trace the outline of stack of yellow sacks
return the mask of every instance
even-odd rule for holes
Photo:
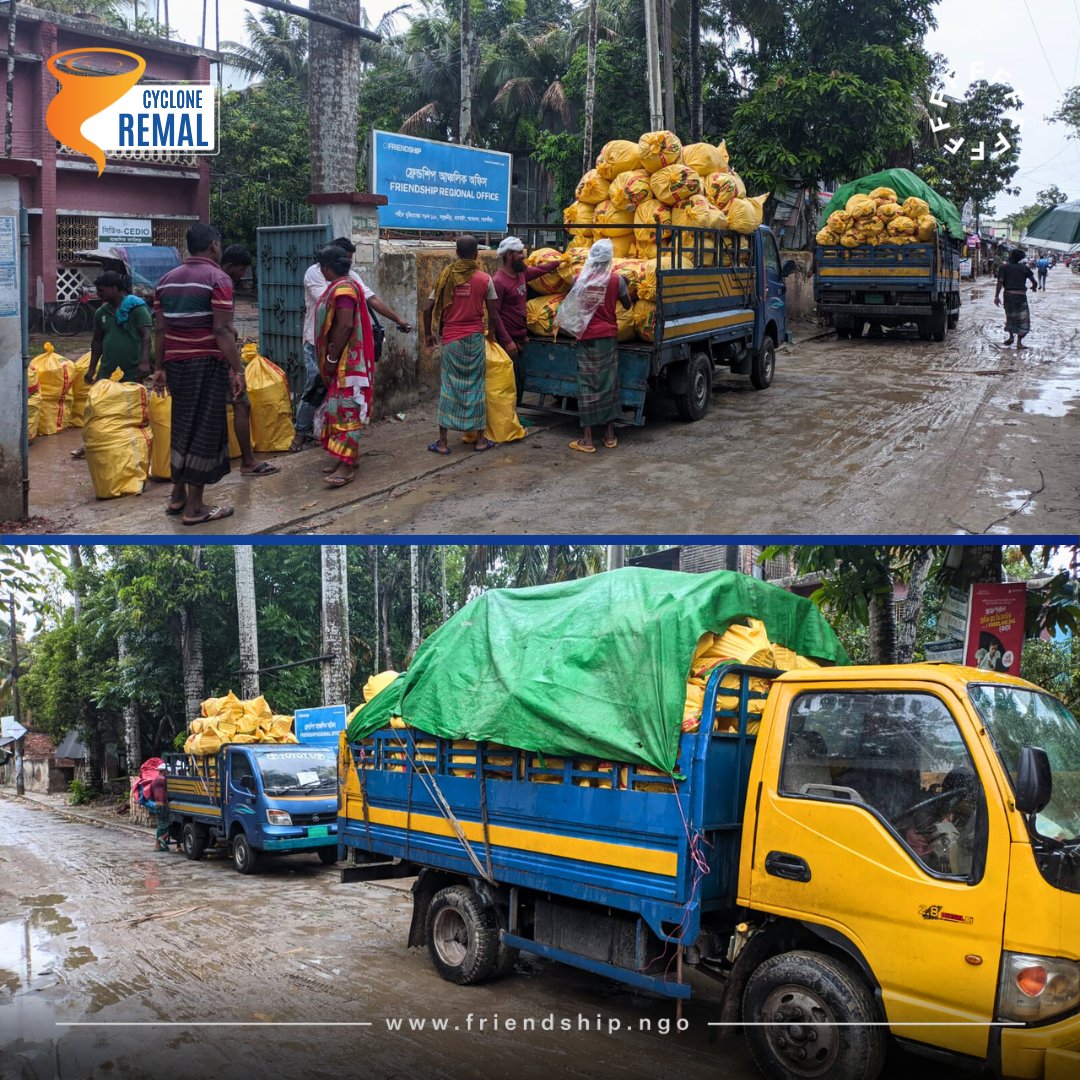
[[[715,667],[724,663],[735,663],[786,670],[818,668],[820,664],[770,640],[764,624],[760,620],[748,619],[747,625],[733,624],[722,636],[706,632],[700,638],[691,663],[682,723],[683,732],[695,732],[699,730],[703,711],[705,691],[709,677]],[[717,710],[737,710],[739,697],[733,694],[717,696]],[[715,730],[735,730],[738,722],[733,718],[717,717]],[[766,694],[771,684],[767,679],[750,679],[750,690]],[[760,717],[766,701],[762,698],[749,700],[748,713]],[[730,674],[721,681],[721,689],[738,689],[740,677]],[[758,719],[748,722],[748,734],[756,734],[759,726]]]
[[[934,240],[938,230],[938,220],[930,211],[927,201],[913,195],[900,202],[895,191],[887,187],[878,187],[866,194],[855,194],[848,199],[844,210],[832,212],[816,237],[817,243],[823,245],[840,245],[850,248],[866,245],[927,243]]]
[[[189,733],[183,752],[197,756],[215,755],[225,744],[296,744],[298,740],[293,732],[294,716],[274,714],[263,696],[243,702],[231,690],[226,696],[206,699],[201,706],[202,716],[191,720],[188,727]]]

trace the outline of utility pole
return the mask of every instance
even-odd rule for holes
[[[651,130],[660,130],[663,126],[663,113],[660,77],[658,31],[656,7],[657,0],[644,0],[649,109]]]
[[[607,569],[610,571],[625,567],[625,545],[608,545],[607,550]]]
[[[11,658],[11,676],[12,706],[15,723],[21,727],[21,712],[18,685],[19,674],[15,596],[9,593],[9,609],[10,613],[9,634]],[[24,735],[15,740],[16,794],[21,796],[25,794],[23,757]]]
[[[701,0],[690,0],[690,56],[691,78],[691,141],[696,142],[703,138],[702,69],[700,47],[701,43],[700,10]]]
[[[669,130],[675,130],[674,81],[672,47],[671,0],[659,0],[662,10],[661,39],[661,46],[663,54],[663,87],[664,109],[664,126]]]

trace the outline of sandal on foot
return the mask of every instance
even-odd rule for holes
[[[573,450],[585,453],[592,454],[596,452],[595,446],[587,446],[583,444],[578,440],[575,440],[569,443],[569,448]]]
[[[442,447],[436,442],[429,445],[427,449],[432,452],[439,454],[441,456],[448,456],[451,452],[450,446]]]
[[[183,514],[186,507],[186,502],[177,507],[170,503],[166,505],[165,512],[167,516],[177,516]]]
[[[474,445],[473,450],[474,453],[481,453],[491,449],[495,444],[490,441],[486,441],[482,444],[478,442]]]
[[[242,476],[262,476],[276,474],[281,471],[279,466],[264,461],[257,464],[255,468],[251,470],[240,470]]]
[[[209,512],[202,517],[195,519],[182,518],[181,523],[186,526],[195,526],[216,521],[225,519],[233,515],[234,511],[234,507],[230,505],[228,506],[218,506],[211,508]]]
[[[346,477],[330,475],[324,478],[324,483],[333,488],[341,488],[352,482],[355,477],[355,474]]]
[[[602,441],[605,448],[612,449],[616,448],[618,445],[618,438],[613,436],[610,440],[606,438]]]

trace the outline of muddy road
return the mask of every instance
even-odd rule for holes
[[[275,860],[255,877],[242,878],[220,857],[193,864],[180,855],[156,853],[149,837],[67,821],[38,806],[0,795],[0,1077],[32,1080],[134,1077],[159,1080],[317,1079],[361,1075],[366,1078],[520,1076],[539,1080],[676,1076],[749,1080],[758,1077],[741,1036],[716,1039],[716,989],[708,980],[695,981],[695,996],[684,1008],[689,1030],[675,1033],[675,1004],[625,989],[606,979],[525,956],[513,975],[487,986],[457,987],[439,978],[423,950],[405,949],[410,910],[409,882],[341,885],[336,870],[309,856]],[[895,1080],[918,1068],[924,1080],[941,1080],[952,1074],[897,1052],[887,1072]],[[538,1025],[547,1018],[571,1021],[572,1031],[543,1032]],[[537,1031],[519,1030],[525,1018],[533,1018]],[[433,1019],[447,1024],[446,1030],[432,1030]]]

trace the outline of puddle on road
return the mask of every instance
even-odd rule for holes
[[[72,969],[80,967],[87,963],[97,960],[97,957],[89,947],[83,946],[74,947],[64,960],[63,965],[65,969]]]
[[[1036,397],[1024,400],[1021,404],[1025,413],[1050,417],[1064,417],[1070,412],[1078,396],[1077,388],[1073,386],[1051,385],[1042,385],[1036,390]]]
[[[60,960],[58,953],[49,947],[55,935],[36,923],[32,912],[28,918],[0,922],[0,952],[8,966],[0,974],[0,985],[10,986],[12,993],[41,989],[54,985],[59,980],[55,972]]]

